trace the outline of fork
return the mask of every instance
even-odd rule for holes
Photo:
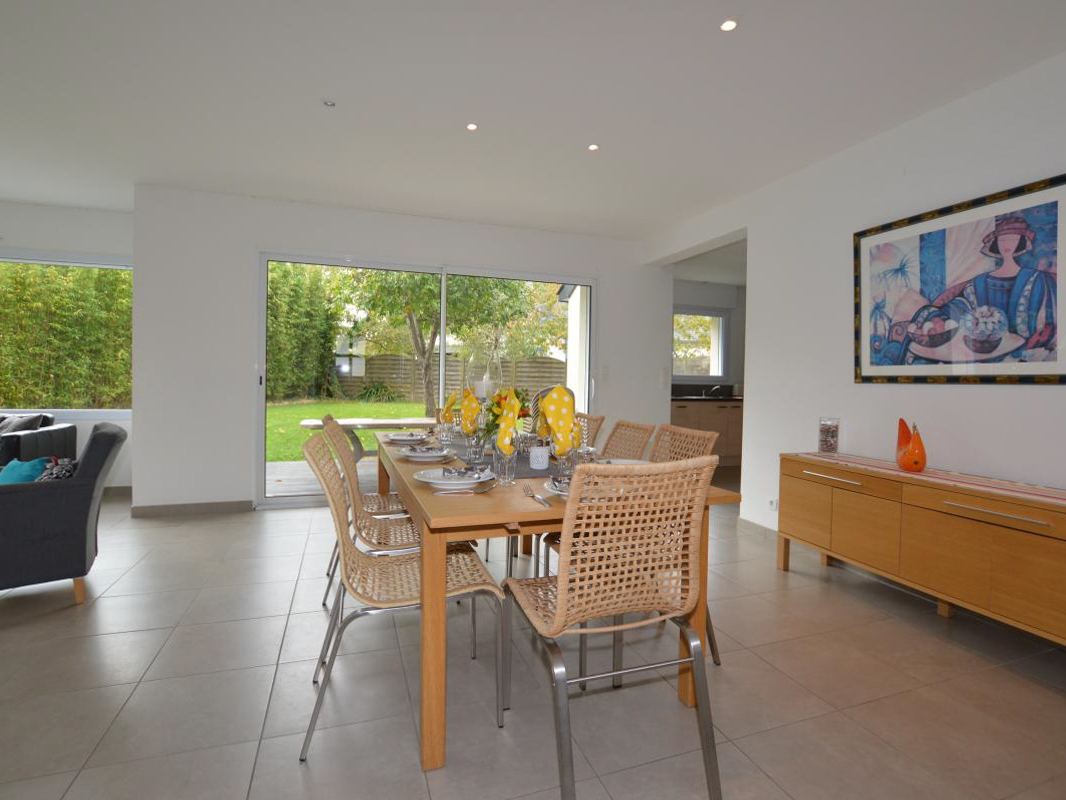
[[[528,483],[524,483],[523,486],[524,494],[545,507],[550,507],[550,504],[542,497],[534,492],[531,488]]]

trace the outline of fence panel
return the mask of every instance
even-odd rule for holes
[[[383,382],[399,392],[403,400],[411,402],[424,402],[424,391],[419,373],[412,356],[388,354],[366,358],[365,376],[338,376],[342,392],[349,398],[355,398],[365,384]],[[502,361],[504,385],[523,388],[533,393],[546,386],[566,382],[566,361],[548,357],[539,357],[515,361]],[[485,365],[471,365],[456,356],[447,355],[445,365],[445,395],[481,379],[485,372]],[[434,368],[432,376],[432,390],[436,398],[439,382],[439,370]]]

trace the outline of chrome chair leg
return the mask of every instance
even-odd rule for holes
[[[554,640],[544,638],[543,643],[547,650],[550,662],[553,703],[561,800],[576,800],[576,792],[569,710],[569,703],[565,662],[560,648]]]
[[[497,626],[496,649],[496,720],[499,728],[504,728],[504,715],[507,690],[505,688],[508,678],[505,672],[505,662],[504,651],[509,648],[509,630],[503,606],[504,602],[497,598]]]
[[[536,578],[540,577],[540,553],[542,534],[535,534],[533,537],[532,559],[533,565],[533,577]]]
[[[326,573],[328,580],[326,588],[323,595],[322,606],[327,608],[327,600],[334,581],[339,562],[339,547],[335,542]]]
[[[612,670],[616,672],[623,669],[623,631],[618,630],[613,632],[613,655]],[[612,686],[615,688],[621,688],[622,684],[622,675],[618,674],[612,677]],[[623,615],[615,615],[613,619],[613,624],[617,626],[624,623],[624,619]]]
[[[476,595],[472,594],[467,597],[470,603],[471,648],[471,660],[477,659],[477,626]]]
[[[491,539],[487,538],[485,541],[485,554],[484,559],[487,563],[489,560],[489,552]]]
[[[547,541],[547,535],[542,542],[543,550],[543,561],[542,565],[543,577],[550,577],[550,560],[551,548]]]
[[[696,631],[685,620],[675,620],[686,638],[692,659],[692,675],[696,696],[697,716],[707,784],[710,800],[722,800],[722,790],[714,734],[713,723],[705,665],[700,639]]]
[[[331,610],[318,660],[315,667],[312,683],[318,685],[320,672],[325,663],[329,646],[334,634],[334,630],[337,626],[344,599],[344,586],[338,586],[335,594],[333,606]]]
[[[584,676],[588,674],[587,664],[588,638],[587,634],[579,634],[579,676]],[[580,681],[579,685],[580,691],[585,691],[588,684],[584,681]],[[583,622],[578,625],[583,630],[588,628],[587,622]]]
[[[506,567],[506,573],[507,577],[513,577],[514,569],[514,560],[517,559],[518,551],[517,536],[507,536],[505,549]]]
[[[353,612],[341,622],[332,643],[328,660],[325,667],[322,684],[319,689],[315,704],[300,755],[300,761],[305,763],[313,734],[322,706],[328,684],[344,631],[350,623],[365,613],[361,608]]]
[[[713,626],[709,605],[706,610],[706,627],[713,663],[717,666],[721,666],[721,660]]]
[[[500,613],[500,640],[502,644],[502,664],[503,680],[502,705],[505,711],[511,709],[511,679],[512,671],[511,622],[512,610],[514,601],[509,593],[505,592],[505,596],[501,602]]]

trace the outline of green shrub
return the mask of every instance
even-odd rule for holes
[[[372,381],[364,384],[358,393],[356,399],[367,402],[396,402],[402,399],[402,393],[383,381]]]

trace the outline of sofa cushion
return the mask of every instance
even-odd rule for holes
[[[0,422],[0,435],[10,433],[21,431],[36,430],[40,428],[43,418],[43,414],[31,414],[29,415],[12,415],[4,417]]]
[[[44,471],[52,459],[43,457],[31,461],[25,462],[15,459],[6,464],[0,471],[0,484],[34,482]]]
[[[36,478],[36,482],[63,480],[73,477],[77,468],[77,462],[69,458],[64,458],[60,459],[50,459],[51,463],[47,464],[43,472]]]

